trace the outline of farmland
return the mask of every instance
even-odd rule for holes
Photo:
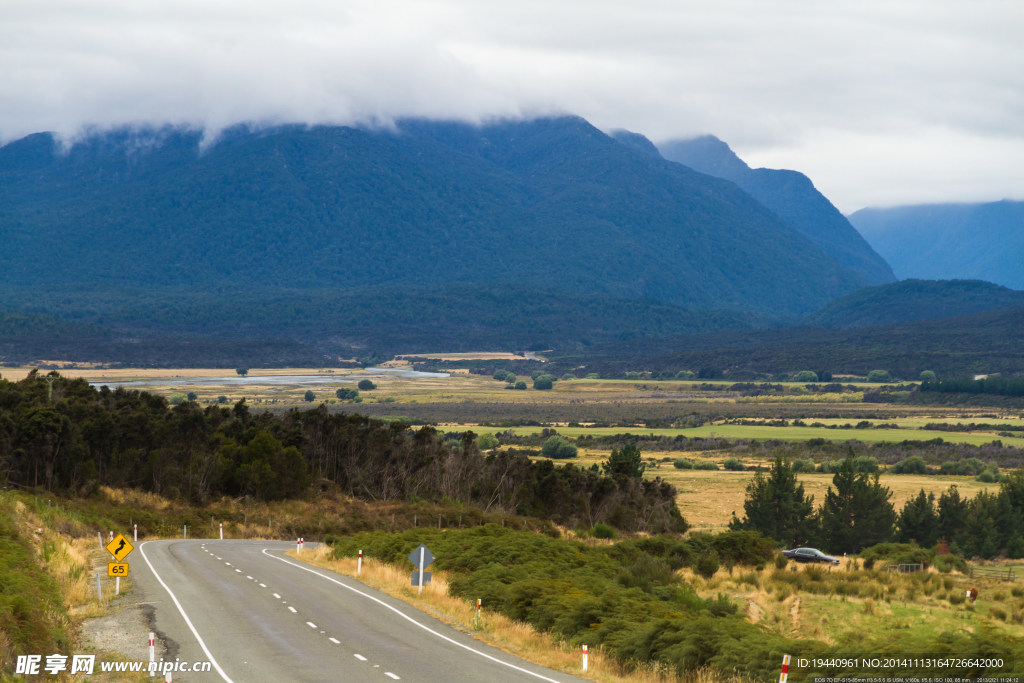
[[[679,509],[696,530],[720,530],[727,525],[734,511],[741,515],[745,489],[753,473],[717,470],[676,469],[672,462],[681,457],[720,463],[736,450],[707,448],[696,451],[686,447],[695,440],[803,444],[803,452],[821,453],[820,440],[840,445],[853,441],[868,447],[904,442],[925,444],[940,438],[945,443],[979,447],[999,441],[1005,449],[1024,449],[1024,414],[988,408],[943,408],[860,402],[865,383],[850,383],[845,393],[808,394],[801,384],[785,383],[783,393],[769,397],[743,396],[724,382],[577,379],[556,382],[551,391],[511,391],[489,376],[462,371],[444,376],[409,376],[343,368],[249,369],[245,385],[234,372],[221,369],[166,370],[87,368],[61,369],[62,376],[83,377],[96,384],[130,382],[130,388],[151,391],[171,399],[193,392],[199,404],[216,404],[220,396],[232,403],[243,399],[254,409],[278,412],[292,408],[306,409],[324,403],[329,411],[354,412],[435,424],[451,433],[510,434],[540,443],[545,429],[581,443],[577,464],[586,467],[605,461],[612,447],[584,445],[594,440],[624,438],[658,439],[657,446],[640,444],[647,462],[646,478],[658,477],[676,487]],[[882,483],[892,490],[892,503],[899,509],[922,489],[938,495],[954,483],[966,499],[997,485],[979,482],[972,476],[882,475]],[[833,477],[829,473],[802,473],[799,480],[820,506]],[[369,376],[377,388],[362,392],[358,403],[339,400],[334,394],[339,387],[348,387]],[[768,467],[772,457],[769,449],[737,455],[749,467]],[[3,377],[15,380],[25,376],[30,368],[4,369]],[[978,427],[969,431],[950,431],[950,424]],[[314,401],[306,401],[305,392],[313,391]],[[389,366],[409,369],[398,361]]]

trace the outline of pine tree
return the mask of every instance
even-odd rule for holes
[[[816,520],[814,515],[813,496],[805,497],[803,485],[797,483],[797,479],[790,463],[778,455],[767,478],[760,470],[747,486],[744,504],[745,518],[741,521],[734,516],[729,528],[736,530],[753,530],[790,546],[804,545],[812,537]]]
[[[832,552],[856,552],[865,547],[892,540],[896,515],[890,500],[892,491],[879,484],[879,473],[855,472],[853,456],[849,454],[842,462],[833,479],[834,491],[831,486],[827,492],[821,515],[821,536]]]
[[[938,525],[940,538],[945,538],[951,547],[963,548],[965,541],[965,530],[968,511],[968,503],[960,495],[956,485],[952,485],[940,495],[938,502]]]
[[[899,533],[897,538],[904,543],[915,542],[924,547],[932,547],[937,542],[939,534],[938,515],[935,506],[935,497],[933,493],[926,494],[922,488],[916,497],[908,501],[900,513],[898,520]]]

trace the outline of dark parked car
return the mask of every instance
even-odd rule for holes
[[[829,556],[814,548],[797,548],[789,550],[783,550],[782,554],[788,558],[801,562],[824,562],[839,565],[839,559]]]

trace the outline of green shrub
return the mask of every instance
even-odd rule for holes
[[[686,459],[678,458],[673,461],[673,466],[677,469],[683,469],[690,470],[694,469],[695,465],[693,461]]]
[[[577,447],[564,438],[556,434],[548,438],[544,443],[541,450],[541,456],[553,459],[563,459],[576,458],[578,451]]]
[[[742,461],[736,458],[727,458],[723,463],[724,469],[731,471],[746,471],[746,467]]]
[[[607,524],[599,522],[592,527],[592,534],[595,538],[606,539],[613,539],[617,537],[617,534],[613,527]]]
[[[930,470],[922,457],[915,455],[898,462],[891,467],[889,471],[894,474],[929,474]]]
[[[797,459],[793,461],[792,466],[793,473],[799,473],[803,472],[808,473],[813,473],[816,466],[813,459],[807,458],[802,459]]]
[[[716,555],[710,552],[706,552],[698,556],[694,569],[699,575],[706,579],[710,579],[719,570],[719,561]]]
[[[781,570],[785,568],[790,559],[785,556],[780,552],[775,555],[774,560],[774,565],[776,568]]]
[[[969,570],[966,562],[961,556],[950,554],[944,554],[942,555],[936,555],[934,559],[934,565],[939,572],[946,573],[955,570],[965,574]],[[952,586],[944,586],[948,589]]]

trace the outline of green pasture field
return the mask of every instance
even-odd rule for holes
[[[821,427],[813,427],[753,425],[711,424],[693,428],[657,428],[653,429],[620,427],[557,427],[558,434],[568,437],[577,438],[581,436],[608,436],[627,433],[635,435],[700,438],[709,438],[713,437],[735,439],[796,441],[807,441],[817,438],[841,442],[851,440],[874,443],[910,441],[928,441],[939,437],[948,442],[981,445],[997,440],[1008,446],[1024,448],[1024,437],[1003,437],[994,432],[969,433],[916,429],[831,429]],[[477,433],[497,433],[508,429],[475,425],[468,427]],[[516,434],[525,435],[539,433],[544,427],[517,427],[512,429]],[[832,420],[840,424],[850,420]]]

